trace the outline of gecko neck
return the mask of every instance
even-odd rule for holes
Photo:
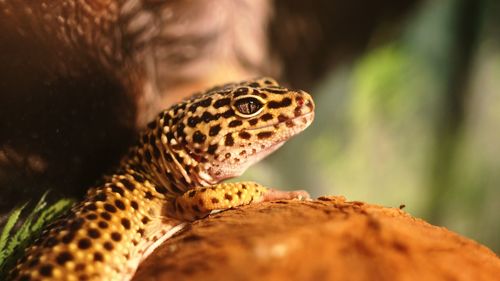
[[[159,189],[166,189],[166,196],[171,197],[178,196],[188,190],[198,186],[206,186],[208,183],[196,176],[199,169],[198,162],[190,151],[185,146],[173,146],[168,144],[158,143],[154,143],[155,146],[142,144],[143,140],[148,140],[150,132],[145,132],[139,145],[132,149],[128,156],[121,161],[120,170],[130,170],[137,171]]]

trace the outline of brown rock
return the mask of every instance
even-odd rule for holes
[[[500,259],[486,247],[443,228],[431,225],[420,219],[416,219],[400,209],[382,207],[361,202],[346,202],[343,197],[322,197],[313,201],[278,201],[247,206],[212,215],[205,219],[194,222],[186,229],[166,242],[142,264],[133,280],[137,281],[144,280],[497,280],[500,275]]]

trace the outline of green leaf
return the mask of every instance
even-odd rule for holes
[[[0,270],[6,258],[12,254],[12,252],[8,251],[7,248],[8,243],[10,234],[15,225],[19,219],[21,213],[26,206],[28,204],[26,203],[21,206],[13,210],[8,219],[0,235]]]
[[[35,206],[31,210],[22,224],[14,232],[14,228],[19,220],[21,214],[27,205],[27,203],[18,208],[14,209],[8,219],[0,236],[0,280],[3,280],[6,274],[25,249],[30,241],[34,240],[34,239],[47,224],[51,222],[69,209],[74,201],[70,199],[59,199],[56,203],[49,205],[47,204],[46,199],[48,192],[45,192]]]
[[[61,214],[70,208],[74,201],[70,199],[61,199],[53,204],[49,206],[44,210],[40,214],[35,222],[31,225],[30,230],[32,232],[38,231],[42,229],[46,224],[52,221]]]

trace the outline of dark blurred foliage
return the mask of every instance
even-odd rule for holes
[[[276,0],[274,14],[271,20],[270,31],[270,43],[273,54],[280,58],[282,71],[284,78],[293,84],[302,87],[308,87],[317,82],[324,76],[327,71],[336,65],[353,59],[377,43],[374,39],[383,41],[388,39],[400,29],[398,24],[418,1],[414,0],[392,0],[370,1],[359,0],[349,1],[339,1],[317,0],[313,1],[281,0]],[[380,26],[389,27],[386,34],[389,38],[381,34],[373,35],[380,31]]]

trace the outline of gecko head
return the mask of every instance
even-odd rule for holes
[[[212,184],[228,178],[239,176],[251,165],[274,151],[290,138],[302,131],[310,125],[314,117],[314,103],[310,95],[303,91],[296,91],[283,88],[270,78],[263,78],[240,83],[230,84],[215,88],[204,94],[192,98],[183,110],[182,118],[175,127],[174,134],[178,143],[183,144],[185,150],[197,164],[192,171],[191,176],[198,179],[199,184]]]

